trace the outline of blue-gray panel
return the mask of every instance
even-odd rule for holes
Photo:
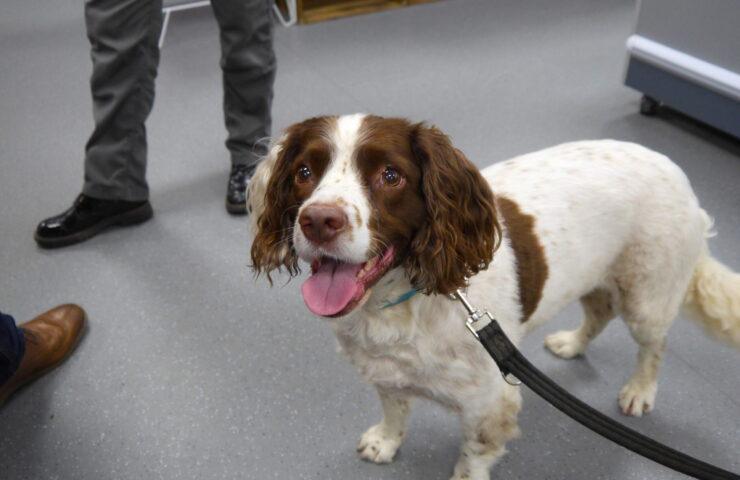
[[[673,108],[736,137],[740,138],[740,102],[699,86],[692,82],[635,58],[631,58],[629,62],[625,84],[646,94]]]

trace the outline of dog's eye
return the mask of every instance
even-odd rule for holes
[[[399,172],[392,167],[388,166],[382,173],[382,177],[384,185],[393,186],[397,186],[401,181],[401,176]]]
[[[296,180],[301,183],[302,183],[306,182],[310,180],[312,174],[310,169],[307,166],[303,165],[298,169],[296,176]]]

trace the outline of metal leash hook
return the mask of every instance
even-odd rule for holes
[[[468,314],[466,322],[466,327],[476,338],[480,340],[478,331],[491,323],[496,321],[491,314],[487,310],[482,312],[471,305],[467,298],[459,288],[449,297],[460,301],[466,310]],[[505,375],[503,371],[501,373],[505,382],[513,386],[520,386],[522,382],[510,373]]]

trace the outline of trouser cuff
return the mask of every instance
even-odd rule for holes
[[[25,353],[25,341],[22,329],[17,327],[13,318],[0,312],[0,386],[11,378],[18,368]]]
[[[120,188],[97,185],[86,184],[83,187],[82,193],[90,197],[103,200],[119,200],[131,202],[142,202],[148,200],[149,196],[148,189],[136,188]]]

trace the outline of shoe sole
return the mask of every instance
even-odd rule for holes
[[[152,218],[153,212],[150,202],[148,202],[140,206],[117,215],[106,218],[84,230],[63,237],[49,238],[42,237],[37,234],[33,235],[35,240],[39,246],[46,249],[50,249],[62,247],[80,243],[97,235],[108,228],[116,226],[129,226],[142,223]]]
[[[0,408],[4,406],[8,400],[28,386],[36,380],[62,365],[75,351],[84,337],[86,336],[88,329],[87,315],[85,313],[84,324],[77,337],[68,351],[62,358],[53,364],[31,376],[22,383],[18,385],[11,391],[0,397]]]
[[[242,203],[237,204],[231,203],[227,200],[225,203],[227,212],[233,215],[243,215],[247,214],[246,202],[242,204]]]

